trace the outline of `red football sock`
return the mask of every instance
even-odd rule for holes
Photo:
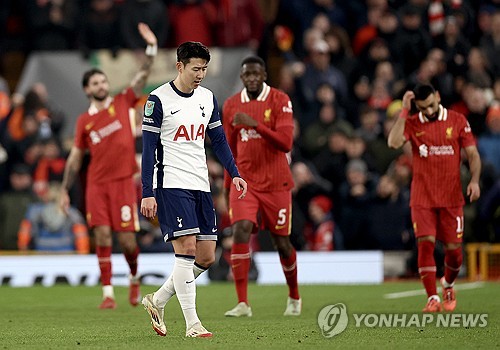
[[[427,240],[418,242],[418,261],[419,273],[423,284],[427,293],[427,296],[437,295],[436,280],[436,268],[434,256],[434,251],[435,243]]]
[[[462,247],[454,249],[445,249],[445,272],[444,276],[447,283],[452,284],[455,280],[458,275],[463,260]]]
[[[129,266],[130,267],[131,275],[134,276],[137,274],[137,268],[138,264],[137,260],[140,251],[138,246],[136,246],[136,248],[132,253],[124,254],[124,255]]]
[[[300,299],[298,288],[297,273],[296,250],[292,248],[292,252],[288,258],[282,258],[280,255],[280,260],[287,284],[289,288],[289,297],[296,299]]]
[[[231,250],[231,267],[234,278],[238,300],[238,302],[244,302],[248,304],[247,287],[248,289],[248,275],[250,267],[250,258],[249,243],[234,243]]]
[[[111,256],[112,246],[97,246],[96,249],[101,276],[101,282],[103,286],[111,285],[111,275],[112,271],[111,260]]]

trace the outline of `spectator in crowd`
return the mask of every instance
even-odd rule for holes
[[[73,207],[69,208],[67,214],[63,213],[58,205],[59,193],[61,189],[60,183],[52,182],[46,192],[40,197],[41,201],[28,206],[25,216],[19,227],[18,238],[18,249],[22,251],[33,250],[47,252],[76,252],[79,254],[88,254],[90,251],[90,243],[87,228],[83,217],[79,211]]]
[[[121,36],[120,25],[120,8],[114,0],[91,0],[87,6],[83,9],[83,17],[79,32],[79,48],[87,58],[92,50],[109,49],[115,56],[123,44],[123,40]]]
[[[28,206],[36,201],[36,197],[32,191],[32,179],[30,167],[25,164],[14,164],[10,174],[10,189],[0,195],[0,249],[5,250],[17,250],[17,232],[26,212]]]
[[[368,234],[372,249],[393,250],[404,250],[411,249],[413,238],[411,228],[411,223],[409,205],[409,196],[408,189],[401,188],[395,180],[395,179],[388,175],[383,175],[379,180],[376,189],[376,194],[374,200],[369,209],[368,222]]]
[[[368,236],[368,218],[369,220],[368,211],[374,197],[376,183],[369,173],[366,163],[360,159],[353,159],[346,164],[346,181],[340,186],[339,195],[342,205],[339,220],[339,224],[344,237],[344,244],[346,249],[368,249],[373,247]]]
[[[171,24],[173,40],[173,45],[177,47],[184,42],[189,41],[196,41],[201,42],[209,47],[215,44],[215,37],[214,25],[216,24],[218,12],[216,2],[209,0],[173,0],[168,8],[169,20]]]
[[[31,44],[30,46],[32,50],[67,50],[75,48],[76,33],[78,18],[78,4],[77,0],[28,0],[26,3],[26,19],[29,26],[29,32],[31,36]]]
[[[264,27],[264,20],[260,9],[256,1],[250,0],[224,0],[219,3],[216,22],[214,30],[216,41],[216,45],[222,47],[247,47],[256,52],[260,42]]]
[[[478,141],[478,148],[485,166],[493,166],[496,176],[500,176],[500,104],[496,102],[495,104],[489,107],[486,122],[488,130],[479,136]]]
[[[333,219],[332,212],[332,201],[327,196],[319,195],[312,198],[309,204],[309,215],[312,221],[312,229],[307,232],[306,230],[306,243],[307,241],[306,249],[312,251],[329,251],[341,248],[335,243],[340,241],[338,235],[339,231]]]
[[[120,21],[120,34],[123,40],[124,47],[133,50],[142,51],[144,44],[144,40],[137,31],[137,27],[139,23],[146,23],[156,35],[159,48],[165,46],[168,34],[169,20],[167,9],[162,0],[124,0]]]

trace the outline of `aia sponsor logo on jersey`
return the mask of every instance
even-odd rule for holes
[[[177,130],[175,135],[173,141],[195,141],[199,139],[200,139],[204,140],[205,134],[205,125],[201,124],[197,127],[193,124],[187,126],[185,125],[180,125]]]

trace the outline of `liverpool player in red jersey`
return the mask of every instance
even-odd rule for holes
[[[388,138],[388,146],[399,149],[407,140],[412,144],[413,164],[413,174],[410,203],[413,225],[418,247],[418,264],[420,276],[428,297],[424,312],[452,311],[456,308],[455,292],[453,286],[462,264],[462,241],[464,224],[463,211],[464,202],[460,177],[461,149],[464,149],[468,159],[471,179],[467,187],[467,195],[472,203],[480,197],[479,179],[481,168],[481,163],[475,140],[465,116],[454,111],[444,108],[440,103],[440,94],[430,85],[417,85],[414,91],[407,91],[403,97],[403,107],[400,117],[393,127]],[[433,253],[436,239],[441,240],[445,248],[445,273],[441,281],[443,292],[443,305],[437,293],[436,282],[436,268]],[[409,117],[412,99],[419,112]]]
[[[61,207],[66,211],[69,206],[68,191],[80,169],[85,151],[89,149],[91,158],[88,169],[86,193],[86,214],[88,226],[94,230],[97,256],[101,273],[101,281],[103,288],[103,299],[100,309],[114,309],[116,305],[111,280],[111,271],[112,231],[118,232],[118,240],[130,269],[130,280],[129,301],[134,307],[138,304],[140,297],[139,283],[141,278],[137,273],[137,263],[139,250],[134,233],[139,230],[138,223],[137,198],[133,175],[139,170],[135,159],[134,122],[130,118],[129,109],[133,107],[141,95],[150,71],[150,67],[157,52],[157,38],[146,24],[140,23],[137,28],[147,44],[145,61],[129,87],[113,98],[109,94],[110,87],[106,75],[98,69],[91,69],[84,74],[82,82],[83,88],[90,101],[90,108],[77,119],[74,145],[71,150],[66,164],[63,181],[63,189],[60,200]]]
[[[241,67],[240,76],[245,88],[227,100],[223,107],[223,126],[239,170],[248,183],[248,194],[243,200],[237,200],[239,194],[231,186],[231,178],[225,173],[225,190],[229,203],[229,211],[234,241],[231,253],[231,266],[234,277],[238,299],[236,307],[225,313],[226,317],[253,316],[247,297],[248,274],[250,263],[249,241],[251,233],[257,231],[257,218],[259,214],[262,227],[270,230],[272,238],[278,251],[281,263],[289,289],[289,293],[285,315],[301,315],[301,300],[298,289],[296,252],[291,243],[289,237],[291,226],[291,192],[293,181],[287,157],[293,142],[293,112],[290,98],[284,93],[265,84],[266,76],[265,63],[261,58],[253,56],[243,60]]]

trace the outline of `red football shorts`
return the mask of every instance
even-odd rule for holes
[[[97,226],[110,226],[114,232],[135,232],[139,230],[139,224],[137,208],[137,194],[133,178],[124,178],[118,180],[96,184],[87,183],[86,198],[87,221],[90,228]]]
[[[241,220],[248,220],[254,222],[254,229],[258,228],[258,214],[260,218],[260,229],[267,229],[276,235],[285,236],[289,235],[291,230],[291,205],[292,199],[290,191],[260,192],[253,190],[249,187],[247,194],[244,199],[237,199],[241,193],[231,187],[229,198],[230,204],[229,212],[231,224]]]
[[[457,207],[432,208],[412,207],[411,212],[414,232],[417,238],[425,236],[433,236],[437,239],[445,243],[461,243],[462,241],[464,227],[463,206]]]

